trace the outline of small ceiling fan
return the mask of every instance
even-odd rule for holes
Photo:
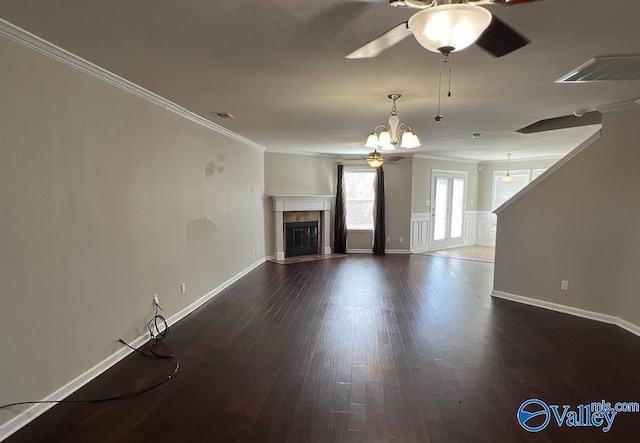
[[[391,6],[421,9],[407,21],[398,25],[345,56],[350,59],[372,58],[413,34],[417,41],[428,50],[441,53],[446,57],[452,52],[461,50],[475,43],[495,57],[501,57],[527,45],[530,41],[501,20],[494,16],[486,9],[479,6],[496,4],[508,6],[541,0],[388,0]]]

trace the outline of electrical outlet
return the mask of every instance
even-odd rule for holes
[[[561,283],[561,290],[563,290],[567,291],[568,289],[568,281],[566,280],[562,280]]]
[[[404,242],[404,238],[403,237],[399,237],[399,242],[402,243]]]
[[[389,243],[390,243],[390,237],[386,237],[386,242]]]
[[[180,291],[181,289],[181,294],[185,294],[186,292],[186,283],[182,283],[181,286]]]
[[[158,294],[154,294],[153,297],[154,301],[156,305],[159,305],[159,299]]]

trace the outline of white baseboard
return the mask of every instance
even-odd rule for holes
[[[409,254],[411,253],[410,250],[404,249],[387,249],[385,252],[385,253],[390,254]]]
[[[640,326],[634,324],[622,319],[618,318],[617,319],[616,325],[622,328],[635,335],[640,336]]]
[[[372,249],[347,249],[346,252],[348,254],[373,254]]]
[[[94,379],[130,354],[134,351],[124,346],[85,372],[50,394],[40,401],[61,400],[67,397]],[[55,403],[36,404],[16,416],[0,426],[0,441],[4,440],[17,431],[57,404]],[[173,325],[206,302],[260,265],[266,261],[262,258],[211,291],[187,307],[167,319],[168,325]],[[149,339],[149,333],[147,332],[129,343],[137,348],[145,344]]]
[[[372,249],[347,249],[346,253],[349,254],[373,254],[373,253]],[[408,254],[412,253],[408,250],[400,249],[386,249],[385,252],[387,254]]]
[[[496,246],[495,241],[487,241],[477,240],[475,244],[477,245],[484,246],[489,246],[494,247]]]
[[[597,321],[616,325],[640,337],[640,327],[618,317],[573,307],[546,301],[495,290],[493,290],[490,296],[533,306],[551,310]]]

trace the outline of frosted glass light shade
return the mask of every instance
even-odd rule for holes
[[[500,179],[499,183],[513,183],[515,180],[512,175],[508,172]]]
[[[384,131],[379,134],[378,139],[378,145],[381,149],[386,150],[394,150],[394,146],[391,143],[391,137],[389,132],[388,131]]]
[[[492,17],[490,12],[481,7],[468,4],[451,4],[447,5],[441,5],[422,10],[411,17],[408,22],[409,29],[420,44],[427,49],[434,52],[441,52],[439,48],[453,48],[450,52],[463,50],[475,42],[489,25]]]
[[[369,148],[374,149],[378,146],[378,136],[374,133],[373,133],[369,135],[365,144],[365,147]]]
[[[401,143],[401,147],[408,149],[416,148],[420,146],[420,142],[418,138],[414,133],[410,132],[404,132],[402,136]]]

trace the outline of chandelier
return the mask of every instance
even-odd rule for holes
[[[400,119],[397,115],[396,101],[402,96],[399,94],[389,94],[388,97],[393,103],[391,115],[388,121],[388,126],[382,125],[377,126],[367,139],[365,146],[369,148],[379,148],[383,150],[395,150],[398,145],[403,148],[409,149],[421,146],[420,142],[416,134],[412,132],[411,128],[404,123],[400,123]]]

